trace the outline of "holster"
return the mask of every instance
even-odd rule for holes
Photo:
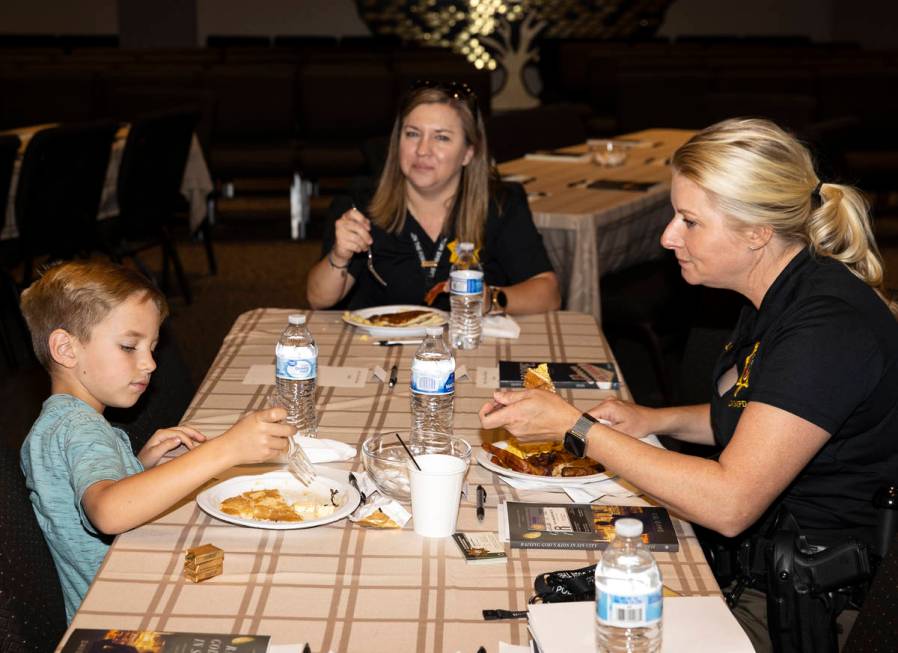
[[[744,585],[753,586],[766,591],[768,627],[774,650],[778,653],[837,653],[836,617],[848,606],[859,606],[872,576],[870,548],[860,539],[844,534],[802,534],[796,521],[783,505],[769,526],[740,545],[738,555]]]

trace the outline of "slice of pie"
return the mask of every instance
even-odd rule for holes
[[[264,489],[245,492],[240,495],[226,499],[221,503],[220,508],[222,512],[246,519],[293,522],[304,520],[294,509],[292,505],[288,504],[278,489]]]
[[[547,363],[542,363],[534,368],[528,368],[523,379],[523,387],[529,389],[542,389],[552,392],[556,391],[548,370]]]
[[[346,313],[345,316],[351,323],[365,326],[386,327],[401,327],[435,325],[443,322],[443,316],[438,312],[432,310],[415,309],[390,313],[375,314],[365,318],[357,313]]]

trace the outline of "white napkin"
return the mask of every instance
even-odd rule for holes
[[[312,463],[322,463],[349,460],[354,458],[357,452],[355,448],[347,444],[335,440],[316,438],[312,438],[294,435],[294,441],[302,447]]]
[[[482,336],[506,338],[518,338],[520,334],[520,327],[514,319],[508,316],[502,315],[486,315],[482,321]]]

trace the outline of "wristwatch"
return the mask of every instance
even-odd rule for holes
[[[504,312],[508,302],[506,294],[503,289],[494,286],[490,286],[491,302],[490,313],[495,312]]]
[[[599,421],[588,413],[583,413],[570,430],[566,432],[563,443],[565,450],[578,458],[584,457],[586,448],[586,437],[588,432],[592,425]]]

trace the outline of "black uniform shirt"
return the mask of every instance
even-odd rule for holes
[[[351,259],[348,272],[357,280],[346,299],[339,305],[352,309],[391,304],[424,304],[425,293],[437,283],[448,279],[451,264],[448,244],[444,247],[432,277],[429,269],[423,268],[411,234],[417,236],[425,260],[435,260],[440,237],[434,242],[412,215],[408,213],[403,229],[394,235],[372,224],[371,231],[374,242],[372,246],[374,268],[388,284],[384,288],[367,270],[367,253],[357,254]],[[506,184],[500,189],[501,215],[496,200],[491,200],[485,227],[485,244],[479,254],[484,271],[485,284],[501,286],[513,285],[552,269],[540,235],[534,224],[523,188],[518,184]],[[330,218],[323,241],[323,253],[330,252],[335,242],[335,221],[354,204],[363,213],[370,200],[366,195],[352,197],[337,197],[331,206]],[[442,294],[433,305],[448,311],[449,294]],[[454,242],[454,236],[449,236],[447,241]]]
[[[756,401],[781,408],[824,429],[832,436],[780,497],[803,529],[842,529],[875,527],[878,517],[870,502],[879,485],[898,479],[898,323],[875,292],[834,259],[813,257],[806,248],[790,262],[766,293],[759,311],[752,306],[744,307],[730,343],[718,361],[713,378],[711,421],[716,442],[723,447],[731,440],[746,403]],[[738,383],[720,397],[716,380],[735,365],[738,373]],[[779,437],[796,437],[784,431]]]

